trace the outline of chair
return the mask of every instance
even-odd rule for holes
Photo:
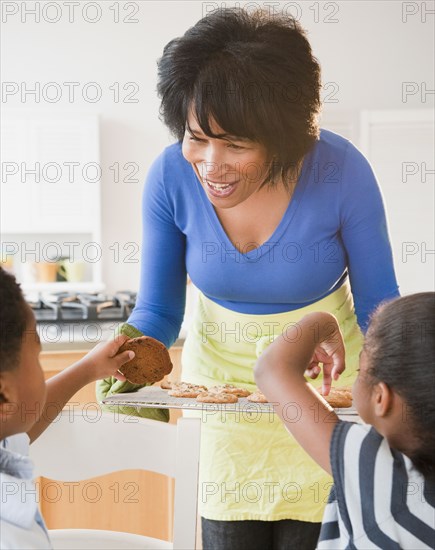
[[[102,549],[106,550],[137,549],[195,549],[196,533],[200,439],[200,419],[180,418],[176,425],[135,417],[129,417],[112,413],[99,413],[98,417],[90,419],[86,411],[73,411],[64,410],[30,447],[30,455],[35,464],[35,475],[47,477],[60,481],[78,481],[122,470],[133,469],[147,470],[175,478],[173,543],[141,535],[101,530],[75,529],[49,530],[54,550]]]

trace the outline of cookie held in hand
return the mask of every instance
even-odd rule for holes
[[[129,350],[134,351],[135,357],[123,365],[119,370],[129,381],[135,384],[155,383],[171,372],[173,367],[168,351],[163,343],[151,337],[143,336],[142,337],[134,338],[127,341],[119,348],[119,353]]]

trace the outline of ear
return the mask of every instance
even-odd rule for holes
[[[10,417],[17,413],[18,398],[16,385],[14,382],[13,372],[8,371],[0,373],[0,422],[2,423],[7,422]]]
[[[382,382],[379,382],[374,386],[372,394],[374,414],[378,417],[385,417],[391,409],[393,398],[393,394],[390,388],[386,383]]]

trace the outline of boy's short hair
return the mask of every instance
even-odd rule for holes
[[[26,308],[26,304],[21,289],[14,276],[10,274],[0,267],[0,372],[9,371],[15,369],[19,363],[21,348],[28,321],[28,314]]]

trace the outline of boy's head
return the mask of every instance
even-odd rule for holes
[[[46,392],[44,377],[39,361],[40,344],[33,312],[24,299],[19,286],[12,275],[8,274],[4,269],[0,268],[0,436],[0,440],[16,433],[27,432],[39,418],[45,402]]]

